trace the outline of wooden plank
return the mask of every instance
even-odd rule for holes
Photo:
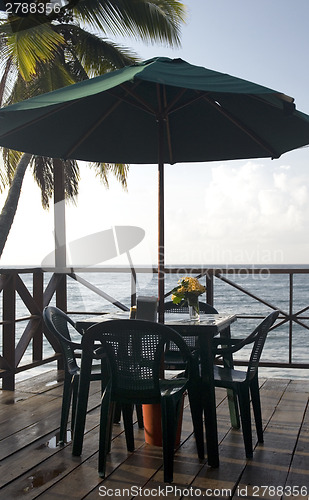
[[[254,460],[248,462],[236,492],[233,498],[242,498],[246,487],[246,493],[248,497],[258,495],[264,498],[272,498],[278,500],[281,498],[283,489],[286,484],[288,472],[294,453],[299,431],[303,420],[307,404],[307,399],[306,394],[300,390],[300,385],[295,381],[288,384],[279,402],[275,407],[274,412],[269,423],[266,428],[265,435],[265,444],[257,446],[254,455]]]
[[[285,494],[282,498],[287,498],[293,495],[305,498],[309,498],[309,429],[303,429],[297,441],[297,446],[293,456],[285,486]]]
[[[21,448],[33,442],[41,436],[46,435],[52,431],[57,432],[59,428],[62,399],[62,385],[57,387],[35,396],[32,394],[24,400],[22,396],[26,393],[21,392],[21,397],[17,400],[18,404],[14,403],[15,399],[13,399],[13,403],[0,405],[0,440],[1,438],[0,457],[2,459]],[[96,381],[91,384],[88,406],[89,411],[95,410],[99,407],[101,390],[99,381]],[[89,430],[89,417],[87,423],[86,430]],[[99,417],[97,415],[95,425],[97,425]]]
[[[237,488],[242,486],[240,479],[251,461],[246,460],[242,433],[241,429],[237,430],[230,427],[229,431],[221,440],[219,449],[220,465],[218,469],[213,469],[205,466],[198,475],[192,485],[202,491],[211,490],[215,492],[216,498],[223,499],[229,498],[230,493],[237,497]],[[267,380],[262,386],[260,391],[264,425],[267,425],[274,411],[274,407],[280,402],[283,390],[287,388],[288,382],[286,381],[275,382]],[[225,419],[230,426],[228,411],[228,406],[226,403],[225,408],[222,404],[218,409],[219,437],[221,427],[220,423]],[[255,447],[253,460],[254,464],[257,460],[257,451],[259,447]],[[252,418],[253,428],[253,438],[256,444],[256,438],[254,426],[254,421]],[[268,442],[268,438],[265,434],[265,442]],[[220,411],[221,407],[223,411],[222,416]],[[240,495],[241,490],[238,491]]]
[[[25,305],[32,315],[39,315],[41,314],[41,310],[38,306],[34,298],[29,291],[25,284],[22,280],[18,274],[16,277],[16,290]]]
[[[35,447],[35,452],[30,455],[29,460],[25,460],[25,455],[26,451],[21,450],[15,460],[17,467],[12,470],[12,464],[10,468],[9,459],[5,463],[6,467],[3,470],[3,475],[7,483],[14,478],[14,482],[9,483],[0,490],[4,498],[12,498],[20,496],[23,493],[27,493],[27,499],[35,498],[44,492],[44,498],[46,498],[46,491],[54,485],[61,479],[64,483],[59,485],[59,489],[63,490],[71,491],[70,498],[81,498],[81,491],[72,487],[72,477],[78,477],[83,478],[83,487],[88,493],[91,486],[91,476],[95,485],[102,480],[98,477],[97,467],[98,428],[96,428],[86,434],[84,441],[83,452],[81,457],[73,457],[71,453],[71,444],[61,447],[53,448],[46,446],[41,442],[34,444],[31,448]],[[121,426],[114,426],[114,430],[117,434],[112,443],[113,451],[113,461],[108,464],[108,474],[118,467],[121,462],[127,459],[128,453],[125,446],[125,439]],[[87,479],[84,475],[88,469],[89,461],[92,457],[92,475],[87,474]],[[72,476],[67,477],[77,468],[79,470]],[[57,498],[53,491],[50,498]],[[80,468],[83,463],[87,464],[85,468]],[[65,476],[69,479],[65,485]],[[136,439],[136,444],[139,444]]]
[[[60,414],[62,398],[57,395],[47,393],[43,393],[34,397],[23,400],[4,409],[0,414],[0,438],[6,437],[8,432],[7,426],[13,432],[20,430],[32,424],[41,420],[48,420],[50,416],[55,414],[60,420]],[[91,390],[88,402],[88,411],[89,411],[100,405],[100,390],[97,385],[92,394]]]
[[[47,391],[53,386],[63,382],[64,378],[64,372],[62,371],[57,372],[57,370],[49,370],[45,372],[30,378],[20,381],[16,384],[16,388],[19,392],[23,392],[35,394],[40,393]]]
[[[110,493],[114,491],[116,496],[122,496],[119,492],[125,490],[133,493],[125,498],[140,498],[144,494],[149,497],[149,491],[158,491],[159,488],[165,488],[166,485],[163,480],[162,448],[153,446],[146,444],[142,446],[122,464],[97,487],[86,496],[87,500],[98,498],[99,491],[99,487]],[[179,488],[187,488],[203,465],[198,459],[197,455],[195,442],[192,432],[192,425],[189,413],[189,408],[186,408],[184,415],[184,431],[182,434],[182,444],[176,451],[174,457],[174,483]],[[135,492],[141,492],[141,495]],[[172,495],[168,498],[174,498]],[[188,436],[185,435],[189,432]]]
[[[6,282],[3,290],[2,311],[3,324],[2,331],[2,351],[6,364],[10,367],[9,374],[3,378],[2,388],[6,390],[14,390],[15,386],[15,345],[16,323],[15,324],[16,312],[15,308],[16,302],[16,294],[15,285],[16,275],[6,276]]]
[[[125,498],[146,498],[151,490],[158,492],[167,485],[163,483],[162,449],[145,444],[143,430],[135,429],[136,451],[132,454],[127,452],[122,424],[113,426],[113,439],[111,452],[108,456],[107,475],[105,480],[100,479],[97,472],[99,420],[100,383],[95,382],[91,384],[83,452],[81,457],[71,457],[71,442],[63,447],[56,446],[59,427],[62,387],[53,372],[37,378],[33,382],[25,381],[18,383],[16,392],[0,391],[0,434],[4,428],[0,449],[1,469],[0,498],[42,498],[46,500],[63,499],[67,500],[84,498],[88,500],[98,500],[101,486],[103,492],[118,498],[116,491],[118,487],[139,488],[138,493]],[[186,400],[180,447],[176,450],[174,462],[174,486],[179,488],[168,495],[169,500],[183,497],[194,498],[201,496],[208,497],[211,489],[215,494],[212,498],[249,498],[253,494],[260,493],[260,498],[279,498],[280,486],[309,485],[308,468],[309,422],[308,403],[309,381],[261,380],[261,390],[265,443],[255,447],[253,460],[246,460],[241,430],[231,429],[225,390],[220,390],[216,392],[220,451],[220,467],[216,469],[209,468],[206,461],[198,461],[189,407]],[[272,485],[278,490],[270,490]],[[264,484],[268,489],[262,491]],[[303,496],[293,498],[308,498]]]
[[[43,321],[42,317],[43,305],[43,295],[44,277],[43,272],[38,272],[33,274],[33,298],[40,312],[40,319],[37,330],[33,338],[33,361],[39,360],[43,360],[43,332],[42,325]]]
[[[289,469],[283,497],[283,499],[290,498],[292,494],[301,498],[309,497],[309,409],[308,388],[308,384],[303,384],[302,389],[304,398],[307,402],[304,417],[298,437],[296,446]],[[298,384],[298,389],[300,389],[300,384]]]

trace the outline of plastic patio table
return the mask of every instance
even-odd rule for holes
[[[236,315],[214,314],[203,315],[199,322],[192,322],[182,314],[174,314],[172,319],[165,320],[166,325],[174,329],[183,336],[197,336],[199,340],[201,369],[203,407],[205,419],[205,428],[208,463],[211,467],[219,467],[218,437],[217,428],[216,406],[214,380],[213,373],[213,359],[212,338],[220,334],[223,335],[229,334],[229,327],[237,319]],[[128,319],[129,315],[127,311],[126,312],[110,313],[87,319],[77,321],[76,326],[79,331],[84,331],[94,324],[113,319]],[[86,410],[84,402],[78,398],[76,412],[76,417]],[[74,450],[74,435],[73,437],[73,452]]]

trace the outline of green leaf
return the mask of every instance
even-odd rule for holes
[[[30,16],[21,20],[14,19],[0,25],[0,33],[6,36],[6,42],[8,51],[14,62],[20,74],[24,80],[29,81],[36,73],[38,63],[52,61],[60,46],[65,43],[63,36],[55,31],[49,23],[40,23],[38,19],[34,18],[34,21]]]
[[[180,303],[181,303],[181,302],[183,299],[183,297],[174,296],[172,299],[173,303],[177,304],[176,305]]]

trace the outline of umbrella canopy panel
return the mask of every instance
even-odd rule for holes
[[[265,157],[278,157],[285,152],[309,143],[309,123],[308,116],[296,111],[292,99],[271,89],[234,77],[189,64],[179,59],[157,58],[132,66],[3,108],[0,112],[0,144],[9,148],[44,156],[94,161],[125,163],[158,163],[158,122],[162,122],[163,148],[161,159],[164,163],[193,162]]]

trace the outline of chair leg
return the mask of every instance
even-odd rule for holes
[[[142,405],[138,404],[136,406],[136,411],[138,423],[138,427],[141,429],[145,428],[144,427],[143,414],[142,408]]]
[[[63,390],[62,403],[61,418],[60,425],[59,444],[63,444],[66,442],[67,426],[71,402],[74,379],[73,377],[66,373],[64,383]],[[74,406],[74,401],[73,404]],[[73,405],[72,408],[73,410]]]
[[[115,408],[116,404],[115,403],[111,401],[110,404],[110,411],[109,409],[110,414],[109,431],[108,444],[109,442],[108,453],[112,450],[111,449],[112,435],[114,419]]]
[[[119,422],[120,424],[121,416],[121,405],[118,401],[116,404],[115,402],[115,406],[113,422],[118,424]]]
[[[240,412],[242,427],[243,436],[245,448],[246,456],[248,458],[252,458],[253,454],[252,439],[251,418],[250,409],[250,403],[249,390],[248,386],[241,385],[238,392],[239,400]]]
[[[89,392],[89,389],[91,374],[92,359],[88,356],[83,356],[82,359],[81,372],[79,378],[79,383],[78,398],[76,408],[76,416],[74,428],[72,448],[72,456],[80,456],[82,452],[85,425]]]
[[[171,398],[166,398],[162,397],[161,400],[161,410],[162,432],[163,459],[164,473],[164,482],[170,483],[173,482],[173,473],[174,451],[176,438],[178,419],[179,419],[180,409],[182,401],[180,399],[177,403]]]
[[[258,440],[259,444],[264,442],[263,433],[263,429],[262,418],[260,398],[258,378],[257,376],[252,379],[252,380],[250,384],[250,389],[253,409]]]
[[[227,395],[229,408],[231,424],[233,428],[238,429],[240,428],[240,421],[238,404],[237,399],[237,393],[231,389],[227,389]]]
[[[192,388],[188,392],[192,421],[193,425],[197,451],[199,459],[204,460],[204,443],[203,420],[203,407],[201,403],[200,392]]]
[[[129,452],[133,452],[135,448],[134,443],[133,419],[133,406],[130,404],[123,404],[122,407],[123,416],[125,433],[126,439],[127,449]]]
[[[240,421],[238,404],[237,399],[237,392],[232,389],[227,389],[227,395],[229,408],[230,418],[231,424],[233,428],[238,429],[240,428]],[[224,367],[231,369],[234,368],[233,356],[230,352],[230,354],[224,356],[223,361]],[[230,327],[228,327],[219,335],[224,338],[225,337],[229,339],[231,338]],[[222,347],[224,347],[224,340],[222,343]]]
[[[75,375],[73,380],[72,383],[72,395],[73,393],[72,400],[72,412],[71,429],[72,435],[74,431],[75,420],[76,416],[76,409],[78,393],[78,389],[79,377]]]
[[[110,401],[110,388],[111,384],[107,384],[107,385],[102,395],[101,405],[100,422],[99,447],[98,471],[100,477],[104,478],[106,469],[106,455],[110,450],[111,436],[111,432],[113,413],[113,406]]]
[[[142,406],[137,404],[135,407],[136,408],[136,412],[138,424],[138,426],[141,429],[145,428],[144,427],[144,423],[143,419]],[[114,417],[113,422],[116,423],[120,423],[121,417],[121,405],[120,403],[116,403],[115,406]]]

